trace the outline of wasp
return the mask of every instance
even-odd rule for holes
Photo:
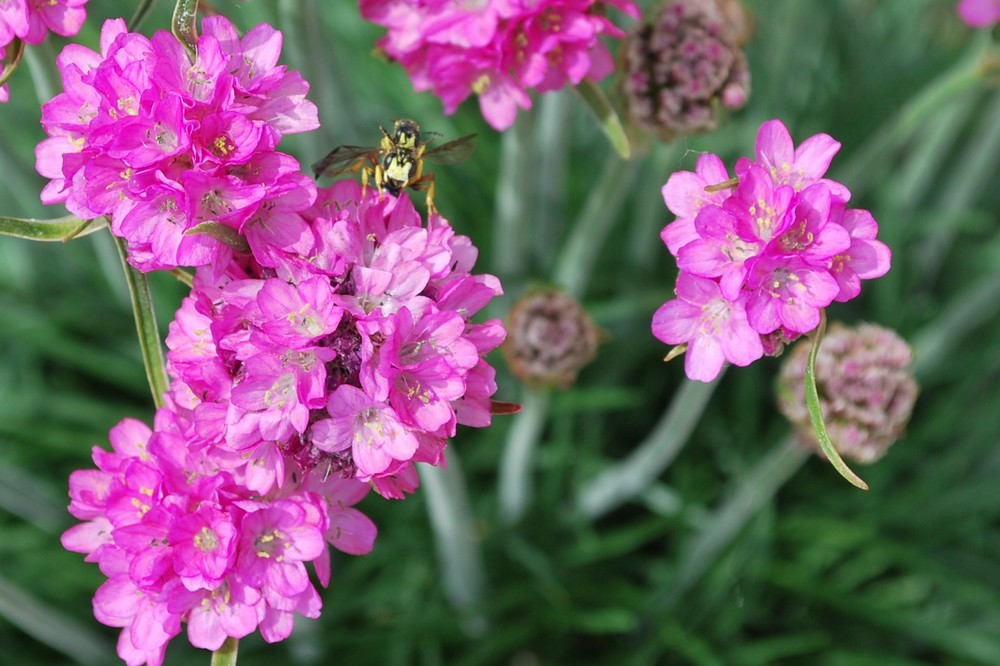
[[[372,147],[343,145],[336,148],[311,167],[316,178],[325,175],[362,172],[362,183],[365,188],[370,178],[374,180],[376,189],[380,192],[386,191],[396,197],[403,189],[426,190],[428,210],[434,210],[434,173],[424,173],[424,160],[439,164],[452,164],[461,162],[472,153],[474,133],[431,148],[430,143],[441,135],[434,132],[423,132],[415,121],[408,119],[395,120],[391,133],[381,126],[382,139],[379,145]]]

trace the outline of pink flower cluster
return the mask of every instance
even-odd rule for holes
[[[37,0],[4,0],[0,5],[0,64],[5,60],[7,47],[15,38],[30,44],[40,44],[50,31],[63,36],[71,36],[78,33],[86,18],[85,6],[88,0],[48,0],[44,2]],[[5,83],[0,89],[0,102],[8,101],[9,93]]]
[[[676,297],[658,308],[651,323],[654,335],[667,344],[686,345],[685,370],[689,378],[708,382],[716,377],[725,361],[744,367],[766,354],[778,354],[785,344],[818,326],[822,309],[836,301],[845,302],[859,295],[861,280],[883,276],[890,267],[889,247],[876,239],[877,225],[869,211],[847,208],[850,192],[843,184],[823,177],[840,144],[826,134],[813,135],[796,148],[786,127],[777,119],[763,123],[756,140],[756,161],[743,157],[736,163],[734,185],[720,157],[706,153],[698,159],[695,172],[674,172],[662,189],[665,204],[678,218],[664,228],[661,236],[681,269],[676,283]]]
[[[49,136],[36,148],[36,169],[51,181],[42,192],[43,203],[61,203],[83,220],[109,215],[113,232],[128,242],[131,263],[141,270],[228,263],[234,247],[247,242],[261,263],[273,264],[266,250],[280,228],[284,245],[306,235],[306,225],[296,213],[312,204],[314,188],[294,158],[274,150],[283,135],[318,128],[316,107],[304,97],[309,87],[299,74],[277,65],[282,35],[268,25],[260,25],[241,38],[227,18],[205,17],[193,62],[178,40],[163,30],[151,38],[128,32],[122,19],[104,23],[99,54],[79,45],[67,45],[57,60],[66,90],[42,107],[42,124]]]
[[[426,225],[405,194],[397,199],[347,180],[320,191],[317,202],[303,213],[308,239],[303,253],[284,247],[271,248],[278,267],[263,266],[250,255],[237,256],[223,268],[201,267],[166,337],[171,385],[153,431],[128,419],[111,432],[112,453],[94,450],[98,470],[76,472],[71,478],[72,513],[85,522],[64,534],[64,545],[98,563],[109,578],[95,598],[95,616],[107,625],[123,627],[118,653],[129,665],[162,663],[167,643],[185,624],[193,645],[216,650],[227,636],[239,638],[259,629],[266,641],[283,640],[292,629],[293,612],[317,618],[321,603],[304,567],[312,561],[324,586],[329,582],[328,545],[356,555],[371,550],[375,525],[352,507],[372,488],[387,498],[401,498],[419,485],[414,463],[442,464],[444,447],[458,425],[485,426],[491,421],[495,371],[482,357],[502,343],[505,333],[498,319],[477,325],[469,319],[502,291],[496,277],[471,273],[477,253],[467,237],[456,235],[447,221],[433,212]]]
[[[108,578],[94,596],[94,615],[104,624],[122,628],[118,644],[118,655],[130,666],[162,664],[168,643],[186,621],[188,638],[194,646],[216,651],[227,637],[241,638],[258,629],[269,643],[287,638],[293,628],[293,612],[317,618],[322,604],[304,565],[313,561],[322,585],[330,582],[329,546],[358,555],[371,550],[377,529],[368,518],[352,507],[370,490],[364,483],[334,475],[327,477],[289,466],[280,489],[265,495],[248,494],[242,475],[190,444],[189,424],[171,410],[159,411],[154,432],[136,420],[126,419],[110,432],[111,452],[95,447],[92,455],[98,469],[73,472],[70,478],[71,513],[83,522],[64,533],[62,540],[65,548],[85,554]]]
[[[58,60],[67,90],[44,107],[43,122],[50,135],[37,149],[39,171],[53,179],[42,195],[48,203],[63,202],[82,218],[110,215],[113,232],[127,239],[131,263],[145,270],[195,265],[194,286],[169,327],[167,364],[171,385],[152,429],[128,419],[111,431],[112,453],[94,449],[95,470],[76,471],[70,479],[71,512],[84,522],[64,533],[64,545],[98,563],[108,579],[95,596],[95,614],[102,623],[122,628],[118,652],[129,665],[162,663],[168,641],[185,627],[192,645],[213,650],[259,629],[266,641],[282,640],[291,633],[294,613],[317,618],[322,604],[305,568],[312,562],[322,586],[330,582],[329,547],[360,555],[372,549],[376,526],[353,507],[373,487],[384,497],[401,498],[419,485],[414,463],[443,464],[443,450],[459,424],[483,427],[491,422],[495,372],[484,359],[506,336],[498,319],[477,325],[470,319],[502,290],[496,277],[471,273],[478,251],[434,210],[425,222],[405,193],[397,198],[347,180],[318,191],[293,158],[274,150],[282,135],[316,127],[316,108],[304,98],[307,83],[277,64],[281,34],[260,25],[241,38],[226,18],[206,17],[193,62],[177,39],[164,31],[150,39],[127,32],[121,20],[104,24],[100,53],[68,46]]]
[[[544,92],[580,83],[584,78],[601,80],[614,70],[613,57],[599,38],[605,36],[620,38],[625,35],[602,12],[608,4],[636,19],[640,12],[634,0],[486,0],[460,3],[449,0],[360,0],[361,16],[389,30],[378,46],[406,69],[417,91],[430,90],[443,101],[445,113],[450,114],[469,96],[477,93],[484,118],[495,128],[502,131],[513,124],[518,108],[531,108],[528,88]]]

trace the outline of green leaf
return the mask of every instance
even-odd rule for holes
[[[596,118],[615,151],[624,159],[629,159],[631,152],[628,139],[622,123],[616,111],[603,91],[592,80],[584,79],[575,88]]]
[[[217,222],[208,221],[199,224],[187,230],[185,233],[191,235],[199,234],[208,236],[225,244],[238,252],[246,253],[250,253],[250,248],[245,238],[232,228]]]
[[[0,234],[30,240],[51,242],[56,241],[67,241],[79,237],[88,235],[107,226],[107,221],[103,218],[98,218],[91,220],[82,220],[75,216],[67,216],[48,220],[0,216]]]
[[[815,372],[815,363],[819,347],[825,332],[826,322],[825,311],[822,311],[820,323],[810,336],[812,344],[808,357],[805,375],[805,394],[807,406],[816,436],[825,455],[837,471],[848,481],[862,490],[869,490],[868,485],[847,466],[836,449],[827,432],[819,400]]]

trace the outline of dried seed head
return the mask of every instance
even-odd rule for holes
[[[665,141],[679,135],[697,134],[717,127],[717,109],[719,105],[731,109],[741,108],[749,98],[750,74],[746,59],[740,47],[751,31],[749,17],[738,0],[670,0],[658,8],[648,20],[638,24],[627,39],[625,50],[625,73],[623,88],[631,119]]]
[[[903,433],[912,413],[919,389],[911,374],[912,351],[905,341],[892,331],[872,324],[862,324],[855,329],[835,323],[830,328],[822,342],[816,358],[817,387],[822,411],[830,437],[842,456],[863,463],[877,461]],[[795,347],[783,365],[778,382],[778,407],[795,427],[801,441],[811,448],[819,449],[806,407],[804,392],[804,376],[810,344],[804,342]]]
[[[546,290],[528,294],[515,303],[508,317],[506,341],[502,348],[511,371],[520,380],[528,385],[567,388],[573,384],[580,369],[594,358],[598,342],[598,330],[581,305],[572,297],[560,291]]]

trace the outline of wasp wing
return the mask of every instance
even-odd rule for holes
[[[462,162],[470,156],[474,147],[473,140],[477,134],[469,134],[436,147],[431,150],[424,153],[423,158],[436,164],[447,165]]]
[[[378,151],[378,147],[344,145],[335,148],[323,158],[315,163],[311,167],[315,177],[336,175],[349,172],[356,172],[362,165],[364,161],[373,157]]]

